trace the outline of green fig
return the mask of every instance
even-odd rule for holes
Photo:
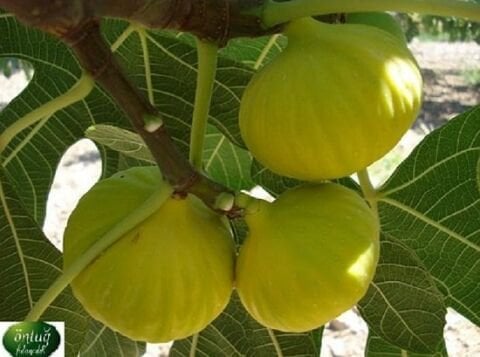
[[[249,313],[262,325],[285,332],[302,332],[318,328],[353,306],[363,297],[374,275],[379,253],[379,228],[377,216],[357,193],[340,185],[329,183],[325,184],[300,186],[284,193],[273,203],[259,201],[249,206],[245,217],[249,231],[238,257],[236,269],[236,288],[243,304]]]
[[[318,181],[346,176],[363,169],[380,158],[393,148],[412,124],[420,108],[422,97],[422,78],[416,62],[409,50],[394,36],[373,26],[341,24],[326,24],[307,17],[288,24],[285,31],[288,41],[286,49],[256,74],[247,86],[241,101],[239,122],[242,136],[253,156],[262,164],[277,174],[308,181]]]
[[[158,210],[120,238],[75,278],[71,285],[74,294],[90,315],[112,329],[134,340],[153,342],[163,342],[187,337],[200,331],[219,315],[228,303],[233,286],[234,260],[234,246],[229,225],[223,218],[209,209],[198,199],[190,195],[185,198],[168,197]],[[69,219],[64,238],[64,265],[66,269],[94,243],[133,210],[147,200],[155,190],[168,189],[156,167],[131,169],[99,182],[83,197]]]

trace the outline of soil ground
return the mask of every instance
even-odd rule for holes
[[[471,107],[480,103],[480,85],[468,84],[463,73],[469,70],[480,69],[480,46],[474,43],[463,43],[413,42],[411,47],[422,69],[425,80],[425,102],[418,120],[399,145],[383,160],[372,167],[373,180],[378,184],[383,181],[400,161],[407,156],[424,135],[443,124],[451,118]],[[66,220],[77,201],[99,177],[100,167],[98,156],[94,146],[86,140],[82,140],[67,152],[59,166],[48,204],[48,212],[44,228],[48,237],[59,247]],[[351,310],[330,323],[325,330],[321,357],[351,357],[362,356],[368,329],[355,310]],[[471,357],[480,356],[480,329],[452,310],[448,311],[445,333],[449,355],[453,357]],[[17,73],[8,80],[0,76],[0,108],[21,91],[27,81],[22,73]],[[147,356],[164,356],[168,348],[164,345],[160,346],[152,345],[148,348]]]

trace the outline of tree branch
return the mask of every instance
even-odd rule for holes
[[[263,26],[261,16],[265,0],[109,0],[14,0],[0,0],[0,7],[14,14],[25,23],[61,37],[69,33],[71,29],[79,28],[82,23],[90,21],[94,18],[109,17],[121,18],[133,22],[139,23],[149,28],[157,28],[172,29],[192,33],[201,39],[214,42],[221,46],[225,45],[229,39],[241,36],[258,36],[276,32],[278,27],[268,29]]]
[[[268,29],[262,25],[261,16],[265,0],[140,0],[135,2],[112,0],[97,0],[94,5],[94,11],[97,16],[104,16],[121,18],[140,23],[149,28],[167,28],[192,33],[201,39],[217,43],[221,46],[226,44],[229,39],[242,36],[255,37],[276,32],[278,27]]]
[[[54,35],[61,37],[69,33],[72,29],[77,28],[84,22],[87,22],[94,17],[93,10],[89,1],[73,0],[59,0],[55,1],[45,0],[27,0],[23,1],[13,0],[0,0],[0,7],[9,12],[15,14],[18,19],[30,26],[37,28]]]
[[[153,118],[158,118],[157,122],[162,123],[161,115],[131,83],[124,74],[106,42],[101,35],[98,21],[92,20],[62,38],[74,51],[83,68],[88,71],[103,88],[113,97],[129,118],[134,128],[146,143],[153,155],[166,180],[170,183],[177,194],[185,194],[189,192],[197,196],[204,201],[207,206],[216,209],[215,204],[218,195],[231,191],[197,172],[177,148],[164,126],[160,124],[152,130],[147,122]]]

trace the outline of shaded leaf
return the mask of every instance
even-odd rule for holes
[[[80,352],[80,357],[111,356],[116,356],[141,357],[145,352],[146,348],[146,344],[142,342],[135,342],[108,328],[104,325],[98,322],[93,319],[89,319],[88,331],[86,335],[85,342]]]
[[[249,189],[254,185],[250,175],[251,157],[249,152],[234,145],[213,126],[208,126],[207,133],[205,140],[204,169],[210,177],[217,181],[234,190]]]
[[[370,333],[368,337],[366,349],[365,353],[365,357],[449,357],[444,343],[441,348],[436,353],[421,354],[408,352],[390,344],[386,341],[379,337],[374,334]]]
[[[184,152],[188,153],[188,147],[193,109],[197,71],[197,55],[196,48],[187,42],[179,39],[166,31],[149,31],[142,33],[132,32],[117,51],[118,57],[134,84],[158,107],[165,118],[165,123],[170,133]],[[236,145],[243,146],[238,125],[238,114],[240,99],[244,89],[253,74],[253,70],[242,64],[220,56],[218,63],[210,113],[209,122],[215,126]],[[106,38],[113,46],[122,31],[128,31],[123,21],[109,20],[104,25]],[[147,46],[142,46],[142,35]]]
[[[411,248],[416,254],[430,273],[445,299],[446,304],[452,307],[476,324],[480,326],[480,236],[480,194],[477,183],[478,165],[480,154],[480,106],[457,117],[441,128],[428,135],[406,160],[402,163],[380,192],[379,209],[383,231]]]
[[[271,195],[276,196],[289,189],[305,183],[299,180],[278,175],[260,164],[257,160],[253,160],[251,168],[252,180],[269,192]],[[359,192],[360,189],[357,183],[349,177],[346,177],[329,181],[332,182],[337,183]]]
[[[196,356],[225,356],[268,357],[277,355],[273,340],[269,334],[268,330],[253,320],[243,308],[237,295],[235,293],[226,309],[221,315],[199,334],[196,350]],[[316,330],[308,333],[294,334],[273,331],[276,340],[284,356],[309,357],[320,356],[321,330]],[[169,357],[189,356],[193,337],[177,341],[173,344]]]
[[[405,350],[424,353],[435,352],[443,339],[443,331],[445,323],[446,308],[443,302],[443,298],[437,289],[428,272],[412,251],[394,238],[383,236],[381,242],[381,253],[375,276],[365,297],[359,302],[358,307],[370,330],[392,344]]]
[[[260,69],[278,55],[285,47],[287,43],[287,38],[278,34],[276,35],[268,36],[252,39],[239,38],[231,40],[225,48],[220,51],[221,55],[243,63],[248,66],[255,69]]]
[[[254,160],[251,167],[251,172],[254,182],[261,186],[273,196],[278,196],[283,192],[287,190],[296,186],[300,185],[302,182],[298,180],[278,175],[274,173],[265,167],[261,165],[258,161]]]
[[[125,155],[151,164],[156,163],[148,148],[138,134],[132,131],[123,129],[109,125],[96,125],[96,126],[89,127],[85,133],[86,137],[101,145],[106,146],[113,150],[121,153]]]
[[[15,321],[22,321],[39,298],[60,275],[62,271],[62,255],[46,238],[38,226],[25,210],[11,185],[6,178],[2,170],[0,170],[0,287],[0,320]],[[42,316],[43,321],[65,321],[66,335],[66,351],[69,356],[75,355],[82,345],[87,324],[87,318],[83,309],[73,296],[70,289],[66,289],[51,305]]]
[[[8,177],[12,183],[29,214],[38,222],[43,222],[48,194],[58,163],[65,150],[82,137],[85,129],[94,123],[105,122],[121,125],[126,121],[123,115],[115,104],[100,89],[95,89],[86,99],[66,108],[60,110],[50,117],[46,117],[36,124],[18,134],[2,154],[2,164]],[[2,38],[0,45],[0,56],[15,57],[29,62],[35,71],[32,79],[25,90],[8,105],[0,114],[0,133],[13,123],[35,109],[64,93],[74,85],[81,75],[80,67],[68,48],[57,40],[41,32],[27,28],[20,24],[10,15],[2,15],[0,19],[0,31]],[[110,164],[116,165],[114,159],[112,163],[109,157],[104,155],[104,167],[108,168]]]

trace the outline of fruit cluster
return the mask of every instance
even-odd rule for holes
[[[379,229],[377,216],[357,193],[336,184],[319,182],[343,177],[364,169],[392,149],[412,124],[420,108],[422,96],[422,77],[415,61],[395,20],[389,14],[356,14],[348,17],[346,25],[325,24],[308,17],[289,23],[285,31],[288,41],[287,48],[253,77],[243,96],[240,111],[240,127],[243,138],[252,155],[267,168],[280,175],[317,183],[293,189],[283,194],[272,204],[259,204],[256,210],[247,211],[246,218],[250,231],[239,255],[236,273],[237,290],[244,305],[251,315],[263,325],[283,331],[300,332],[319,327],[354,305],[364,296],[374,274],[379,252]]]
[[[232,234],[227,221],[194,197],[168,197],[157,211],[122,237],[84,270],[72,283],[74,294],[92,316],[117,331],[136,340],[159,342],[187,337],[205,328],[226,306],[235,287],[245,308],[259,322],[267,327],[289,332],[307,331],[319,327],[354,305],[363,297],[374,275],[379,253],[379,224],[377,215],[358,193],[341,185],[324,181],[342,177],[364,169],[391,149],[411,125],[420,107],[422,80],[417,66],[393,20],[387,14],[351,16],[344,25],[323,24],[311,18],[296,20],[285,27],[288,47],[254,76],[241,99],[240,126],[245,143],[255,158],[272,172],[308,182],[284,193],[273,203],[253,199],[245,208],[245,219],[250,230],[236,260]],[[157,190],[168,189],[157,168],[132,168],[100,182],[82,199],[69,220],[64,241],[65,268],[69,266],[95,242]]]

